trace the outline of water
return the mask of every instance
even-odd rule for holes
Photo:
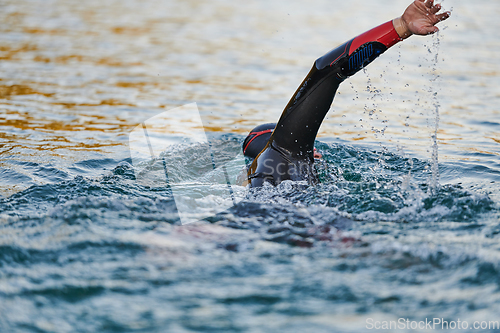
[[[481,17],[464,0],[453,1],[453,15],[441,28],[440,37],[413,37],[390,50],[366,69],[342,85],[315,146],[324,155],[320,167],[321,184],[312,187],[286,182],[278,187],[252,190],[244,201],[229,210],[196,224],[180,225],[171,191],[166,185],[148,186],[136,182],[128,149],[128,132],[146,119],[180,105],[196,101],[212,137],[214,152],[236,152],[246,133],[257,124],[274,121],[315,59],[344,40],[400,14],[406,1],[345,2],[317,1],[310,5],[271,1],[237,4],[223,0],[207,3],[192,1],[43,1],[3,1],[0,5],[0,141],[0,330],[7,332],[303,332],[365,332],[367,320],[433,320],[499,321],[500,307],[499,201],[500,153],[498,37],[492,32],[499,29],[500,4],[493,1],[481,4]],[[191,148],[194,155],[209,159],[206,149]]]

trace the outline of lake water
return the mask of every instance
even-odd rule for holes
[[[217,152],[237,152],[247,132],[258,124],[278,121],[281,111],[317,57],[358,34],[401,14],[408,2],[381,0],[290,2],[274,0],[237,3],[226,0],[210,1],[56,1],[1,1],[0,10],[0,332],[365,332],[373,322],[442,320],[481,326],[485,332],[499,331],[488,322],[500,321],[500,90],[499,1],[443,1],[443,8],[453,11],[451,19],[440,24],[441,32],[431,37],[412,37],[392,48],[364,70],[343,83],[318,137],[316,148],[323,154],[321,184],[312,187],[286,182],[278,187],[249,192],[244,200],[228,210],[197,223],[181,225],[172,192],[166,184],[145,185],[137,181],[129,150],[129,133],[148,118],[195,101]],[[191,147],[192,158],[206,158],[206,149]],[[412,331],[409,324],[391,331]],[[166,147],[164,154],[172,154],[176,147]]]

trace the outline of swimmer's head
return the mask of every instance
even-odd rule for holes
[[[242,146],[244,155],[253,159],[263,150],[271,136],[272,133],[276,127],[276,123],[267,123],[258,126],[251,130],[251,131],[245,139]],[[322,159],[322,154],[316,151],[315,147],[313,155],[315,159]]]
[[[263,150],[271,136],[272,132],[276,126],[276,123],[266,123],[258,126],[251,130],[251,131],[246,138],[243,143],[243,152],[246,157],[254,158]]]

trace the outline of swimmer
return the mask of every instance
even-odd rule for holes
[[[285,180],[304,180],[311,184],[319,182],[313,166],[314,159],[322,156],[314,152],[314,142],[320,126],[333,101],[336,92],[341,82],[367,65],[393,45],[413,35],[430,35],[440,30],[434,25],[450,17],[450,12],[439,13],[442,7],[431,0],[415,0],[405,11],[402,16],[372,29],[348,41],[316,60],[312,68],[286,106],[277,124],[263,124],[253,129],[243,143],[244,155],[255,159],[248,170],[248,181],[252,187],[261,187],[265,181],[275,186]]]

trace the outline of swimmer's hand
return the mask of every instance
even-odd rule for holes
[[[447,19],[452,14],[448,11],[440,14],[437,13],[441,10],[441,4],[434,4],[434,0],[416,0],[411,4],[409,5],[402,16],[393,20],[394,26],[399,36],[404,39],[414,34],[417,35],[428,35],[434,33],[440,30],[435,25],[439,22]]]

